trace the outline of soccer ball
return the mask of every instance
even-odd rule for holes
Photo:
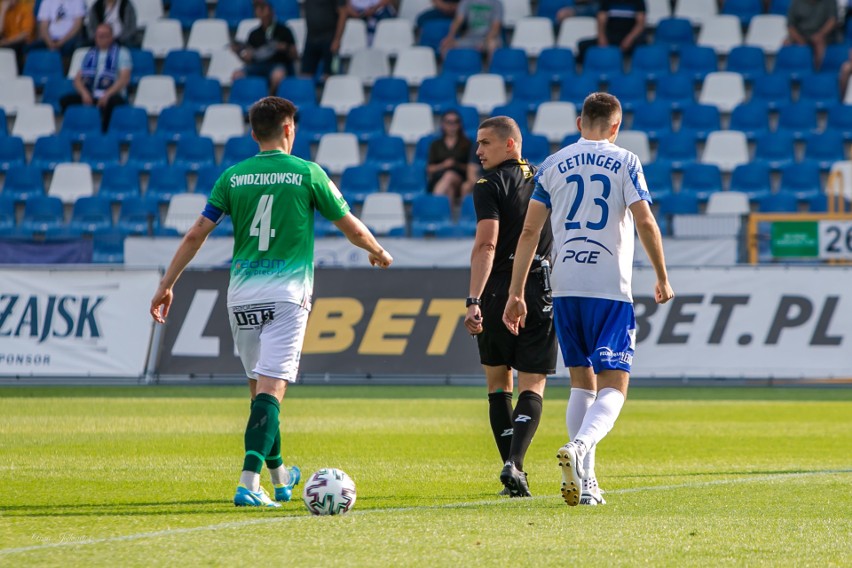
[[[308,510],[315,515],[336,515],[345,513],[353,507],[356,500],[356,490],[354,481],[343,471],[333,468],[324,468],[314,473],[304,485],[303,494],[303,500]]]

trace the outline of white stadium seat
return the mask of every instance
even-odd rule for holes
[[[163,58],[167,55],[169,51],[183,49],[184,47],[183,33],[181,24],[178,20],[172,19],[162,19],[150,23],[146,28],[143,36],[142,45],[142,49],[150,51],[158,58]]]
[[[644,131],[625,130],[620,132],[616,140],[615,144],[634,153],[642,164],[650,163],[651,159],[651,153],[649,140],[647,135]]]
[[[56,131],[56,126],[54,116],[54,110],[52,106],[48,104],[33,104],[17,108],[17,114],[11,134],[21,138],[26,144],[34,144],[39,137],[53,135]],[[4,86],[0,91],[6,90]],[[10,114],[7,108],[7,115]]]
[[[660,21],[672,17],[670,0],[646,0],[646,24],[651,27],[656,27]]]
[[[713,72],[707,75],[703,83],[699,97],[699,103],[716,106],[721,113],[731,113],[734,108],[745,100],[746,94],[744,81],[741,74],[730,72]]]
[[[306,20],[303,18],[294,18],[286,21],[286,25],[290,29],[294,36],[298,53],[301,55],[304,51],[307,32],[306,25]]]
[[[365,104],[365,99],[363,85],[359,77],[348,75],[334,75],[328,78],[324,87],[320,103],[320,106],[327,106],[333,108],[338,115],[346,115],[352,108]]]
[[[739,165],[749,161],[748,145],[745,133],[738,131],[714,131],[709,134],[701,158],[701,163],[716,164],[723,173],[730,173]]]
[[[705,22],[718,14],[718,9],[717,0],[680,0],[676,5],[674,12],[674,17],[688,19],[695,26],[701,26]]]
[[[415,22],[417,17],[424,11],[432,8],[432,4],[431,0],[401,0],[401,3],[397,17],[406,19],[413,23]]]
[[[361,161],[360,152],[356,135],[349,133],[331,133],[321,136],[314,161],[320,165],[326,168],[334,175],[340,175],[347,167],[360,165]]]
[[[366,196],[361,215],[361,221],[370,228],[378,235],[385,235],[393,229],[405,227],[406,218],[403,199],[401,194],[393,192],[380,193],[371,193]]]
[[[165,218],[163,222],[163,227],[170,227],[176,229],[180,234],[184,234],[196,221],[201,211],[203,211],[207,201],[207,196],[200,193],[182,193],[173,196],[169,202]]]
[[[81,69],[83,61],[90,48],[86,47],[79,47],[73,52],[68,71],[67,78],[72,79],[76,76],[77,72]]]
[[[347,74],[360,78],[364,85],[371,86],[377,78],[390,75],[390,65],[388,56],[384,51],[371,48],[365,48],[355,51],[352,55],[348,65]]]
[[[186,48],[190,50],[195,50],[203,57],[209,57],[215,52],[230,45],[230,36],[227,21],[219,19],[206,19],[193,22],[190,32]]]
[[[134,101],[134,106],[145,108],[149,116],[155,116],[159,114],[163,108],[177,104],[177,96],[175,82],[172,77],[163,75],[150,75],[141,78],[138,85]]]
[[[213,51],[207,70],[206,77],[210,78],[217,79],[222,86],[231,86],[234,72],[242,68],[244,64],[234,52],[229,48]]]
[[[597,22],[595,18],[589,17],[574,17],[565,19],[561,24],[556,44],[560,47],[566,47],[572,50],[576,53],[579,41],[585,39],[594,38],[597,34]]]
[[[405,49],[414,45],[414,36],[413,27],[410,21],[398,18],[381,19],[377,24],[373,40],[372,48],[382,50],[392,56],[396,56],[400,51]]]
[[[746,193],[735,191],[723,191],[712,193],[709,197],[706,212],[708,214],[744,215],[750,213],[749,199]]]
[[[35,104],[35,89],[33,79],[27,76],[21,76],[17,77],[3,78],[3,85],[0,89],[0,108],[3,108],[7,116],[13,116],[23,107],[29,107]]]
[[[548,101],[539,105],[533,122],[532,133],[543,135],[552,143],[560,143],[565,136],[569,134],[573,134],[577,132],[576,120],[576,109],[573,103],[558,101]]]
[[[232,104],[213,104],[208,106],[205,112],[199,132],[199,136],[211,138],[215,144],[223,144],[232,137],[245,135],[245,127],[242,108],[238,105]]]
[[[401,137],[407,144],[414,144],[423,137],[434,132],[434,121],[432,109],[430,105],[423,103],[403,103],[396,106],[394,110],[388,132],[389,135]]]
[[[512,36],[511,47],[522,49],[531,57],[536,57],[540,54],[542,50],[555,46],[555,40],[552,21],[548,18],[536,17],[527,17],[519,20],[516,25]]]
[[[137,19],[137,24],[140,28],[144,28],[152,22],[163,18],[164,14],[162,0],[131,0],[135,8]]]
[[[503,77],[497,74],[480,73],[470,76],[466,81],[460,103],[464,106],[474,106],[480,114],[489,114],[494,107],[506,104],[507,100],[506,86]]]
[[[349,57],[356,51],[368,47],[367,32],[366,23],[359,19],[350,18],[346,20],[343,34],[340,41],[339,55],[342,57]]]
[[[787,35],[786,17],[775,14],[760,14],[753,17],[750,22],[746,35],[744,44],[759,47],[767,54],[774,55],[780,49],[784,42]]]
[[[53,172],[53,174],[48,191],[48,195],[61,198],[64,203],[73,203],[79,198],[93,195],[94,191],[94,187],[91,169],[89,165],[85,163],[62,163],[57,165]]]
[[[738,17],[731,15],[718,15],[704,22],[698,35],[697,44],[701,46],[707,46],[713,48],[717,54],[727,54],[735,47],[743,44],[743,37],[741,24]]]
[[[413,46],[399,52],[393,67],[393,76],[404,79],[409,86],[419,86],[424,79],[437,75],[437,66],[435,58],[435,52],[430,47],[422,46]]]
[[[242,43],[246,42],[250,33],[260,25],[260,20],[257,18],[248,18],[240,21],[234,35],[234,40],[237,42]]]
[[[17,63],[17,58],[14,50],[7,48],[0,48],[0,80],[17,77],[19,74]]]
[[[512,0],[503,2],[503,26],[507,28],[514,28],[517,22],[521,19],[530,16],[532,12],[530,4],[530,0]]]

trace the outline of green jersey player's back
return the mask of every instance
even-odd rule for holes
[[[280,151],[265,151],[239,163],[226,170],[217,181],[209,199],[209,204],[231,216],[234,229],[234,245],[227,305],[240,305],[260,301],[283,301],[307,305],[310,301],[313,284],[314,235],[314,211],[333,221],[340,219],[349,211],[349,207],[337,188],[318,165]]]

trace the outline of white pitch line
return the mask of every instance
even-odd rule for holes
[[[238,529],[250,526],[283,522],[303,521],[314,517],[300,515],[249,520],[179,529],[169,529],[114,537],[80,540],[71,540],[46,544],[0,550],[0,556],[58,548],[140,540],[150,538],[165,537],[213,530]],[[679,484],[619,489],[606,491],[607,494],[625,494],[652,491],[660,491],[695,488],[722,485],[771,481],[784,479],[852,473],[849,469],[771,474],[748,477]],[[507,502],[505,498],[435,505],[389,508],[354,511],[350,514],[359,515],[408,512],[421,510],[460,509]],[[540,495],[531,499],[556,499],[556,496]]]

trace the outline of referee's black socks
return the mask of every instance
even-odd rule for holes
[[[513,433],[508,460],[514,462],[516,468],[522,471],[524,458],[536,431],[541,418],[543,401],[540,395],[532,391],[522,391],[519,396],[512,418],[513,424]]]
[[[489,413],[490,423],[493,433],[501,458],[502,463],[508,460],[513,437],[512,412],[512,392],[500,391],[488,394],[489,404]]]

